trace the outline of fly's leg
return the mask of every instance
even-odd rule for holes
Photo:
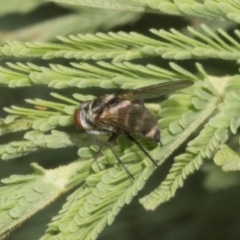
[[[108,144],[113,154],[117,160],[117,161],[124,169],[129,175],[133,180],[134,178],[133,176],[126,167],[121,160],[117,155],[117,154],[112,145],[111,142],[115,140],[121,133],[122,132],[115,132],[117,133],[112,133],[112,134],[108,140]]]
[[[113,154],[117,160],[118,162],[130,176],[133,180],[134,179],[133,175],[132,175],[120,159],[117,155],[113,147],[112,146],[112,145],[109,141],[108,144]]]
[[[158,143],[157,143],[161,148],[163,145],[163,144],[161,140],[161,138],[160,136]]]
[[[94,162],[96,162],[100,170],[102,170],[100,166],[97,161],[97,160],[99,156],[102,151],[102,147],[105,145],[91,134],[87,132],[86,133],[96,145],[98,145],[99,148],[97,152],[95,157],[94,158]]]
[[[148,153],[140,144],[137,140],[128,133],[124,131],[125,136],[132,142],[136,144],[139,148],[152,162],[157,168],[158,166],[155,160],[153,159],[152,158]]]
[[[118,132],[116,132],[112,133],[108,140],[108,142],[114,142],[118,137],[121,133],[120,131]]]

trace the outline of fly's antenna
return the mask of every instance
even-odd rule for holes
[[[140,144],[137,140],[128,133],[124,131],[125,136],[132,142],[136,144],[139,148],[152,162],[157,168],[158,166],[158,164],[156,162],[148,153]],[[161,140],[160,143],[161,145]]]

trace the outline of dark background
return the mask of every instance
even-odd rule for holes
[[[119,240],[156,240],[160,239],[169,240],[180,240],[184,239],[193,240],[232,240],[239,239],[240,231],[240,208],[239,203],[240,191],[239,180],[229,182],[229,179],[239,179],[237,173],[224,173],[209,161],[201,170],[188,178],[183,188],[179,189],[175,197],[159,207],[154,211],[147,211],[138,203],[138,199],[157,187],[165,177],[174,159],[169,158],[167,162],[157,170],[148,182],[146,186],[134,199],[131,204],[124,207],[112,225],[106,228],[99,236],[100,240],[110,239]],[[69,7],[60,7],[50,3],[33,8],[23,13],[18,13],[17,10],[4,13],[0,16],[0,34],[2,41],[11,40],[38,41],[42,30],[34,34],[30,32],[23,37],[17,34],[30,28],[34,29],[34,25],[59,17],[66,17],[72,14],[82,14],[74,11]],[[163,29],[175,28],[184,31],[186,26],[191,25],[199,29],[199,24],[205,20],[193,18],[186,18],[146,13],[141,15],[135,13],[131,21],[112,26],[100,26],[96,29],[89,29],[89,32],[126,31],[133,31],[152,36],[148,30],[152,28]],[[0,179],[13,174],[25,174],[33,172],[28,165],[34,161],[46,168],[52,168],[63,164],[67,164],[66,159],[70,162],[77,158],[77,148],[57,150],[46,150],[34,153],[22,158],[6,162],[2,161],[0,165]],[[60,209],[67,196],[62,197],[27,221],[6,238],[7,240],[24,239],[37,240],[43,235],[49,221]],[[49,94],[53,89],[38,86],[15,89],[0,87],[0,118],[6,117],[6,113],[2,112],[2,107],[8,107],[12,105],[27,106],[23,99],[30,98],[39,98],[50,99]],[[220,76],[237,73],[238,69],[235,62],[210,59],[200,61],[208,73]],[[168,61],[160,57],[134,61],[132,62],[144,64],[151,63],[161,67],[168,67]],[[0,145],[15,140],[21,140],[24,133],[20,132],[0,137]],[[232,24],[207,20],[212,29],[221,26],[231,33],[233,29],[239,27]],[[84,94],[87,90],[74,89],[60,90],[55,91],[69,96],[76,91]],[[194,60],[176,62],[194,72]],[[49,62],[32,59],[26,60],[43,65],[49,64]],[[15,59],[7,58],[1,60],[1,66],[5,66],[6,61],[15,61]],[[64,29],[60,29],[58,35],[70,34]],[[55,41],[52,37],[48,36],[44,40]],[[73,35],[80,30],[76,28],[72,30]],[[23,58],[17,61],[27,62]],[[91,9],[93,15],[97,10]],[[45,29],[46,32],[52,29]],[[92,22],[91,18],[87,21]],[[87,33],[87,30],[81,32]]]

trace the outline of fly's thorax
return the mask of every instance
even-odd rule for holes
[[[79,129],[83,129],[89,131],[111,131],[115,132],[116,128],[110,125],[108,125],[103,122],[98,122],[99,118],[103,117],[109,114],[116,114],[118,108],[113,106],[118,105],[119,101],[119,99],[114,95],[116,94],[111,94],[96,98],[93,101],[83,102],[79,109],[76,110],[74,118],[75,118],[75,123]]]
[[[123,111],[127,109],[127,107],[131,106],[131,102],[127,100],[123,100],[125,101],[119,101],[114,104],[107,105],[106,107],[99,116],[99,118],[104,119],[104,118],[123,119],[126,117],[127,112],[125,111]]]
[[[115,94],[110,94],[102,97],[99,97],[93,100],[90,105],[90,108],[93,116],[96,117],[102,113],[105,109],[111,106],[111,102],[113,102],[117,99],[116,98]]]

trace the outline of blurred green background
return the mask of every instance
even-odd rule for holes
[[[131,204],[124,207],[113,224],[105,229],[100,235],[99,240],[113,239],[118,240],[159,240],[203,240],[238,240],[240,235],[240,208],[239,204],[240,190],[239,184],[240,180],[238,173],[223,173],[220,168],[209,162],[198,172],[188,178],[183,188],[179,190],[175,197],[152,212],[147,211],[138,203],[138,199],[153,190],[165,177],[174,159],[170,159],[156,171],[144,189],[136,196]],[[133,31],[151,36],[148,30],[152,28],[163,29],[175,28],[186,32],[185,27],[190,25],[198,29],[200,24],[205,21],[213,30],[220,26],[230,33],[239,26],[228,22],[221,22],[192,18],[187,18],[146,13],[138,13],[77,7],[73,5],[58,5],[37,0],[10,0],[12,2],[0,1],[0,43],[11,40],[30,41],[57,41],[54,36],[82,33],[91,33],[113,31]],[[37,162],[45,168],[53,168],[70,162],[77,158],[77,148],[56,150],[46,150],[34,153],[22,158],[0,163],[0,179],[13,174],[25,174],[33,172],[28,165],[32,162]],[[60,209],[67,196],[62,197],[27,221],[5,239],[10,240],[23,239],[36,240],[43,235],[47,224]],[[54,90],[43,87],[29,87],[18,89],[12,89],[0,87],[0,118],[6,117],[6,113],[2,112],[2,107],[14,105],[28,106],[23,99],[30,98],[39,98],[50,99],[49,93]],[[238,69],[235,62],[210,59],[201,61],[208,73],[220,76],[237,73]],[[157,57],[140,60],[136,60],[132,62],[143,64],[151,63],[161,67],[168,67],[168,61]],[[0,65],[4,67],[6,62],[32,62],[43,65],[49,65],[48,61],[33,59],[23,59],[3,58]],[[22,139],[24,132],[12,134],[0,138],[0,144]],[[70,96],[73,92],[88,93],[92,90],[71,89],[59,90],[53,91]],[[188,60],[177,63],[195,72],[195,60]],[[68,60],[53,60],[68,65]]]

